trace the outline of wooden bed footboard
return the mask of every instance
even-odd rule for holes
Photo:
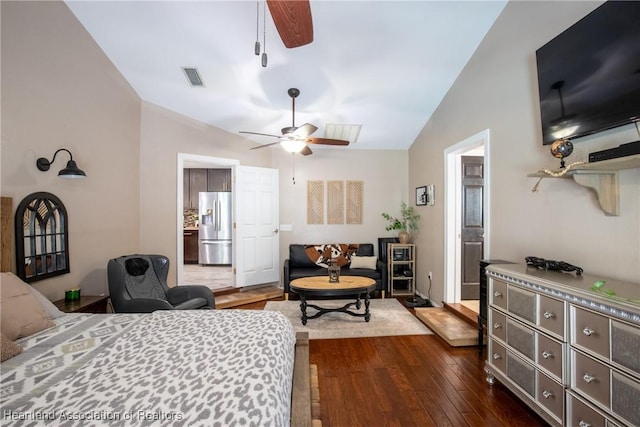
[[[312,423],[311,408],[311,390],[310,373],[309,350],[309,338],[307,332],[297,332],[296,337],[295,356],[292,391],[291,422],[291,426],[300,427],[311,427]]]

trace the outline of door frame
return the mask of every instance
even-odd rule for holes
[[[184,213],[183,200],[184,181],[183,177],[185,168],[198,167],[203,167],[224,166],[232,169],[232,174],[235,174],[235,166],[239,165],[240,161],[236,159],[223,158],[185,153],[177,153],[177,182],[176,219],[177,251],[176,258],[177,284],[183,283],[184,273],[184,249],[183,234],[184,222],[183,217]],[[232,269],[235,264],[235,257],[232,257]],[[235,185],[232,181],[232,193],[234,190]],[[232,236],[232,246],[234,244]]]
[[[444,153],[445,173],[445,192],[444,239],[445,245],[444,268],[444,301],[448,303],[459,303],[461,299],[461,279],[460,275],[461,261],[460,233],[461,227],[461,197],[460,193],[461,179],[461,167],[460,156],[465,155],[479,155],[478,151],[482,148],[484,159],[484,176],[483,183],[484,189],[483,200],[484,232],[484,245],[483,258],[487,258],[490,251],[490,169],[490,129],[486,129],[456,144],[445,149]]]

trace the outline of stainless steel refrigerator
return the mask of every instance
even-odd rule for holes
[[[231,192],[199,192],[199,264],[228,265],[232,264],[232,203]]]

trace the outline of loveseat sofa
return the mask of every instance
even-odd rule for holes
[[[358,244],[327,244],[321,245],[289,244],[289,256],[284,263],[284,295],[289,296],[290,290],[289,286],[291,281],[300,278],[314,276],[324,276],[328,275],[326,264],[327,258],[331,258],[341,266],[341,276],[360,276],[372,278],[376,283],[376,293],[380,293],[387,289],[387,271],[386,264],[378,259],[373,260],[374,254],[374,245],[369,243],[362,243]],[[354,262],[354,266],[359,268],[352,268],[351,257],[355,255],[374,262]],[[363,264],[369,264],[363,268]]]

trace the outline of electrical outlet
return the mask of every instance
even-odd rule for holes
[[[432,272],[428,272],[428,279],[431,280],[432,280]]]

